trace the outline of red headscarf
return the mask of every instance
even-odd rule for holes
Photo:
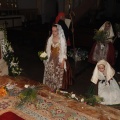
[[[56,18],[55,23],[57,24],[61,17],[65,17],[65,13],[63,12],[59,12]]]

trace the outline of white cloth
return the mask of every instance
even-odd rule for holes
[[[114,79],[110,80],[110,83],[106,82],[103,82],[103,84],[101,80],[98,84],[98,96],[102,97],[103,98],[103,102],[101,102],[101,104],[110,105],[116,104],[120,104],[120,88],[115,79],[113,78]]]
[[[106,41],[113,42],[112,38],[114,37],[114,32],[113,31],[112,24],[110,24],[110,29],[106,32],[108,32],[108,38],[107,36],[108,40]],[[110,21],[106,21],[99,29],[100,30],[105,30],[105,24]]]
[[[100,60],[97,64],[93,72],[93,77],[92,75],[91,81],[95,84],[99,83],[98,84],[98,96],[102,97],[104,101],[102,102],[101,103],[101,104],[110,105],[116,104],[120,104],[120,88],[116,81],[113,77],[115,73],[115,71],[110,65],[107,61],[103,60]],[[104,65],[105,67],[105,69],[104,74],[98,70],[98,65]],[[99,82],[97,81],[100,80]]]

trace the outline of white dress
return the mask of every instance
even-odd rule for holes
[[[109,82],[107,81],[103,82],[101,79],[98,83],[98,95],[103,98],[103,102],[100,103],[106,105],[120,104],[120,88],[115,79],[113,77]],[[105,76],[104,79],[102,80],[105,80]]]

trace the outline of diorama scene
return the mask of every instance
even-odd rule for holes
[[[120,1],[118,0],[0,0],[0,120],[120,120]]]

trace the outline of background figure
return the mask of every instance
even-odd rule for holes
[[[49,86],[52,90],[59,89],[67,89],[68,85],[71,85],[72,83],[71,74],[71,70],[67,60],[67,47],[65,37],[63,30],[61,26],[57,24],[56,24],[52,26],[52,34],[49,38],[47,42],[46,50],[47,56],[48,54],[48,58],[45,62],[44,60],[45,67],[43,83]]]
[[[8,75],[8,66],[4,59],[3,58],[3,48],[1,48],[5,45],[4,38],[4,32],[2,31],[0,31],[0,76]],[[5,49],[5,48],[4,47],[4,49]]]
[[[115,46],[115,48],[117,52],[117,56],[115,64],[115,68],[117,72],[117,74],[120,74],[120,32],[117,32],[117,37],[114,44]]]
[[[112,24],[108,21],[106,21],[100,28],[99,30],[104,30],[106,32],[107,38],[107,39],[103,41],[105,42],[98,42],[98,41],[94,43],[88,58],[88,61],[91,63],[96,64],[99,60],[104,59],[109,62],[112,66],[115,64],[115,51],[113,43],[114,32],[113,31]]]
[[[65,13],[61,12],[59,13],[58,14],[56,18],[55,23],[61,25],[62,28],[64,32],[67,43],[67,46],[70,47],[71,46],[72,32],[70,29],[71,28],[68,28],[65,22]]]
[[[115,71],[110,65],[107,61],[103,60],[100,60],[97,64],[94,70],[91,80],[94,84],[97,84],[98,82],[98,96],[102,97],[103,98],[103,102],[101,102],[101,104],[110,105],[116,104],[120,104],[120,88],[118,84],[114,78],[113,76],[115,75]]]

